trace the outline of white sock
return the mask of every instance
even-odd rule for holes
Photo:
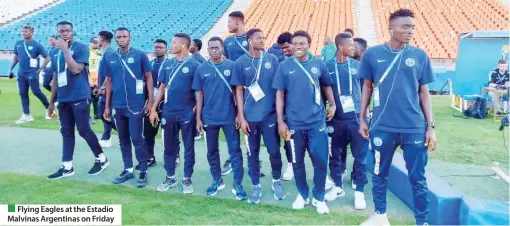
[[[124,170],[127,171],[131,173],[133,173],[133,168],[129,168]]]
[[[106,157],[105,157],[104,153],[102,153],[98,155],[97,159],[102,163],[104,163],[106,161]]]
[[[72,161],[66,161],[68,162],[63,162],[63,165],[66,170],[71,170],[73,166],[72,165]]]
[[[288,167],[292,167],[292,163],[288,163]]]

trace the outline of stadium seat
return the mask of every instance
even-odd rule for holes
[[[377,33],[378,42],[381,43],[389,39],[389,35],[387,18],[390,13],[402,7],[410,8],[415,11],[415,20],[417,24],[417,36],[423,37],[425,33],[430,38],[425,40],[421,40],[417,38],[412,39],[413,44],[421,46],[427,43],[425,50],[429,53],[430,57],[436,59],[456,59],[457,51],[458,35],[463,32],[468,32],[476,30],[504,30],[508,29],[509,9],[505,7],[497,0],[486,0],[482,1],[474,0],[453,0],[445,4],[443,0],[414,1],[402,0],[372,0],[372,6]]]
[[[79,0],[67,0],[38,12],[31,16],[7,24],[0,29],[0,35],[7,37],[0,39],[0,50],[12,50],[16,41],[20,39],[20,29],[22,25],[29,24],[35,27],[34,39],[45,45],[47,37],[56,33],[55,24],[64,19],[73,23],[75,39],[87,43],[91,37],[95,37],[99,31],[104,30],[113,31],[117,28],[123,26],[131,30],[133,46],[148,52],[152,51],[152,42],[159,37],[168,40],[176,33],[183,32],[188,34],[193,38],[200,38],[207,32],[231,4],[233,0],[212,0],[208,1],[196,0],[146,0],[142,1],[130,0],[89,0],[85,1]],[[115,42],[112,47],[116,47]]]
[[[312,0],[302,0],[298,1],[292,0],[253,0],[245,13],[246,23],[246,28],[258,28],[265,32],[266,39],[265,46],[269,47],[276,42],[278,35],[286,31],[307,30],[312,37],[312,42],[309,50],[316,55],[319,55],[322,48],[324,46],[323,41],[326,35],[332,37],[348,28],[354,29],[355,34],[359,34],[356,17],[353,0],[322,1]],[[225,36],[231,35],[227,33]]]

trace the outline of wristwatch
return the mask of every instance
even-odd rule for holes
[[[428,129],[429,128],[435,129],[436,125],[435,121],[431,121],[431,122],[426,123]]]

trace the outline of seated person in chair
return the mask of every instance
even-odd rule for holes
[[[490,72],[489,77],[489,87],[506,90],[509,86],[509,73],[507,69],[507,64],[505,60],[500,60],[498,63],[498,68]],[[494,106],[495,111],[499,113],[501,113],[500,100],[494,100],[495,94],[493,91],[490,91],[489,94],[491,96]],[[503,112],[508,112],[508,91],[502,96],[503,102]]]

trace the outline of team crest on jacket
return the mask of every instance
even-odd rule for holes
[[[189,72],[189,68],[187,67],[183,67],[182,72],[184,73],[188,73]]]
[[[378,147],[380,147],[381,146],[383,142],[381,138],[377,137],[375,137],[373,141],[374,145]]]
[[[231,71],[227,69],[228,70],[224,70],[224,75],[226,76],[230,76],[231,72]]]
[[[32,46],[28,46],[28,50],[32,50],[34,48]]]
[[[247,44],[247,41],[243,41],[242,44],[243,46],[247,46],[248,42]]]
[[[312,73],[314,74],[318,74],[318,68],[316,67],[312,67],[311,70]]]
[[[271,63],[270,62],[266,62],[265,64],[265,68],[268,69],[272,68],[271,67]]]
[[[131,64],[134,63],[134,58],[130,57],[129,57],[127,62]]]
[[[415,65],[415,60],[412,58],[407,58],[405,62],[407,66],[412,67]]]
[[[355,68],[350,68],[350,74],[353,75],[357,74],[357,69]]]

